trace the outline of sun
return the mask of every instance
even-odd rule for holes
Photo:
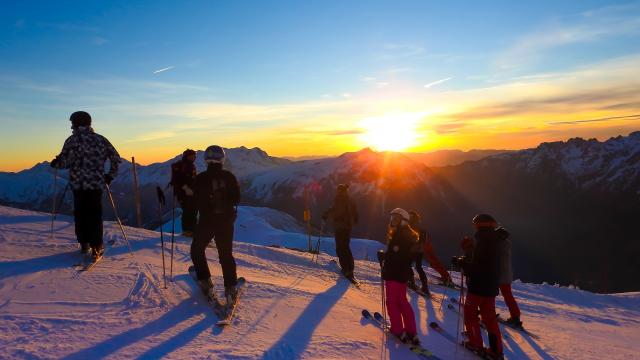
[[[422,118],[422,114],[410,113],[391,113],[381,116],[368,118],[361,120],[359,125],[363,129],[363,133],[360,135],[360,139],[363,143],[377,151],[400,151],[405,150],[416,144],[419,137],[417,129],[418,122]]]

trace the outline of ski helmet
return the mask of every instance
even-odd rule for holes
[[[77,111],[73,113],[72,113],[69,119],[72,123],[72,127],[75,128],[83,126],[90,126],[91,124],[91,119],[92,121],[90,114],[84,111]]]
[[[205,160],[208,164],[212,164],[216,163],[223,164],[225,160],[226,155],[224,149],[221,147],[217,145],[213,145],[208,147],[205,151],[205,157],[204,155]]]
[[[390,213],[390,215],[399,215],[402,219],[403,220],[408,222],[410,218],[410,217],[409,213],[405,210],[401,208],[394,208]]]
[[[183,153],[183,159],[185,159],[190,156],[195,155],[196,155],[196,152],[194,150],[190,149],[186,149]]]
[[[497,222],[491,215],[487,214],[479,214],[473,217],[472,223],[476,226],[479,227],[486,227],[495,228],[497,224]]]

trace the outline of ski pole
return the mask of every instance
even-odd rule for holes
[[[460,272],[460,290],[458,308],[458,318],[457,327],[456,338],[456,342],[459,343],[460,326],[461,318],[463,317],[462,308],[463,299],[464,277],[464,272],[461,267]]]
[[[53,238],[54,232],[54,225],[56,209],[56,205],[57,183],[57,168],[54,168],[53,176],[52,205],[51,227],[50,232],[50,238]]]
[[[57,212],[53,213],[53,220],[54,222],[57,218],[57,215],[59,212],[62,206],[62,204],[66,195],[67,192],[70,187],[70,183],[67,183],[67,184],[64,189],[62,194],[57,203],[56,207],[56,211]],[[52,234],[53,232],[53,226],[52,228]]]
[[[323,236],[324,232],[324,220],[321,224],[320,232],[318,237],[315,249],[315,252],[312,257],[312,261],[317,263],[319,259],[320,246],[321,242],[321,237]],[[315,257],[315,261],[314,260],[314,255]]]
[[[166,280],[166,272],[165,259],[164,248],[163,229],[162,214],[162,210],[166,203],[166,199],[162,190],[159,186],[156,187],[159,206],[159,214],[160,228],[161,250],[162,258],[163,274],[164,288],[167,289]]]
[[[170,266],[170,280],[173,281],[173,268],[174,248],[175,226],[175,194],[172,193],[172,224],[171,245]]]

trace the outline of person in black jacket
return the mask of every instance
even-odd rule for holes
[[[232,252],[232,248],[234,229],[234,224],[237,214],[237,206],[240,200],[240,191],[237,179],[231,172],[222,169],[225,158],[225,151],[219,146],[214,145],[207,148],[205,152],[205,160],[208,165],[207,170],[197,175],[194,184],[194,194],[197,211],[199,215],[191,248],[191,256],[200,286],[205,293],[211,294],[213,285],[205,253],[207,247],[213,238],[217,248],[224,279],[225,293],[228,302],[235,300],[237,280],[236,265]]]
[[[385,281],[385,287],[387,310],[391,324],[390,331],[402,341],[417,345],[421,342],[418,337],[414,312],[406,296],[408,280],[413,276],[411,266],[419,248],[418,235],[409,225],[409,213],[401,208],[396,208],[391,213],[390,223],[388,229],[386,251],[379,251],[378,258],[382,267],[382,277]]]
[[[475,351],[484,352],[490,359],[503,359],[502,337],[496,317],[495,302],[500,283],[500,249],[504,240],[508,237],[508,233],[502,228],[497,228],[497,223],[493,217],[487,214],[479,214],[473,218],[472,224],[476,230],[474,237],[475,241],[465,236],[462,243],[462,247],[465,252],[465,256],[458,258],[454,258],[454,265],[460,267],[467,278],[467,287],[468,291],[464,306],[464,321],[469,340],[464,345]],[[487,329],[490,347],[484,350],[480,329],[478,314],[479,313]]]
[[[323,220],[330,218],[332,219],[335,233],[335,240],[336,252],[343,275],[351,280],[355,279],[354,274],[354,259],[350,248],[351,232],[353,225],[357,224],[358,220],[358,214],[356,206],[353,200],[349,196],[347,184],[338,184],[333,206],[322,215]]]
[[[415,209],[408,212],[410,216],[409,223],[410,227],[419,234],[419,250],[416,254],[415,259],[415,268],[418,273],[421,283],[421,291],[426,294],[430,293],[428,285],[428,280],[425,272],[422,266],[424,255],[424,248],[425,248],[428,236],[427,231],[421,227],[421,218],[419,214]],[[408,287],[417,290],[417,286],[412,271],[412,275],[409,280]]]
[[[182,223],[183,236],[192,237],[196,221],[196,212],[193,187],[196,174],[195,159],[196,161],[196,151],[188,149],[183,152],[182,160],[176,162],[171,165],[172,173],[171,184],[173,187],[173,192],[181,207],[182,211]]]
[[[53,168],[69,170],[69,180],[74,197],[74,209],[75,233],[78,241],[81,245],[81,252],[86,255],[90,252],[94,259],[101,257],[104,251],[103,240],[102,198],[104,186],[110,184],[117,174],[121,159],[118,153],[111,143],[104,137],[94,132],[91,126],[92,119],[89,113],[82,111],[76,111],[70,117],[73,133],[65,142],[61,152],[50,164]],[[109,171],[105,173],[105,164],[108,160],[109,164]]]

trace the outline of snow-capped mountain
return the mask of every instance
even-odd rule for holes
[[[488,149],[486,150],[471,150],[467,151],[455,150],[440,150],[424,153],[406,153],[406,155],[421,162],[429,167],[451,166],[460,164],[469,161],[476,161],[491,156],[499,154],[511,152],[513,150],[498,150]]]

